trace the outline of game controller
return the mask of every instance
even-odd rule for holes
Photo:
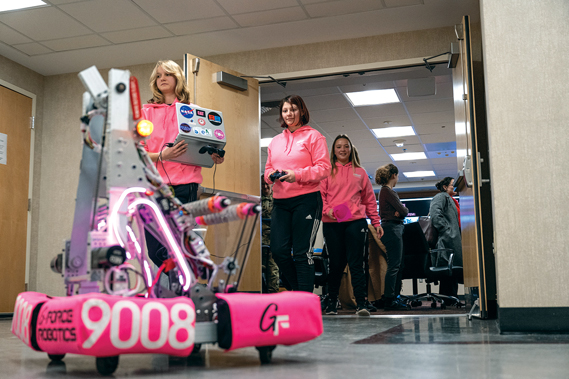
[[[287,172],[283,171],[277,171],[273,173],[269,176],[269,179],[273,182],[274,182],[278,179],[279,179],[284,176],[287,175]],[[282,179],[281,182],[283,181]]]
[[[219,149],[210,145],[204,145],[206,146],[202,146],[199,151],[199,154],[205,154],[206,152],[211,155],[214,153],[217,153],[220,157],[224,157],[225,153],[225,150],[221,149]]]

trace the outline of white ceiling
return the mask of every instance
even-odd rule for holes
[[[43,75],[77,72],[94,64],[101,68],[118,67],[152,62],[162,59],[181,59],[186,52],[202,57],[219,54],[303,44],[449,26],[459,23],[463,15],[470,14],[472,22],[479,19],[479,0],[44,0],[49,6],[0,13],[0,55],[19,63]]]
[[[357,148],[364,168],[373,177],[377,168],[388,163],[394,163],[401,172],[416,171],[435,171],[436,177],[408,178],[400,174],[398,189],[410,191],[429,189],[434,190],[434,183],[447,176],[455,177],[457,173],[457,160],[452,81],[451,70],[444,65],[437,65],[432,73],[424,67],[420,67],[382,71],[381,73],[353,74],[347,77],[340,75],[314,80],[288,81],[285,88],[275,83],[263,84],[261,88],[261,102],[266,105],[292,94],[297,94],[303,97],[310,112],[310,121],[309,125],[321,132],[327,139],[329,150],[338,134],[347,134]],[[349,92],[393,88],[400,99],[400,103],[371,106],[353,107],[344,94]],[[409,97],[407,91],[408,80],[427,78],[431,76],[435,77],[436,95],[416,97]],[[261,138],[273,137],[282,131],[278,120],[279,108],[273,108],[261,116]],[[377,139],[370,129],[390,126],[412,126],[417,135],[408,137]],[[389,154],[402,153],[404,148],[406,152],[424,152],[429,159],[393,162]],[[267,158],[267,148],[262,148],[261,155],[263,168]],[[395,147],[394,139],[405,139],[404,147]]]

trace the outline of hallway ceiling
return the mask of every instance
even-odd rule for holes
[[[101,68],[118,67],[152,62],[162,59],[181,59],[184,53],[204,56],[304,44],[450,26],[460,22],[462,16],[468,14],[474,22],[479,20],[479,0],[160,0],[45,0],[48,6],[0,13],[0,54],[43,75],[77,72],[94,64]]]
[[[431,74],[425,67],[390,70],[379,73],[353,74],[347,77],[340,75],[312,80],[288,81],[285,88],[275,83],[261,85],[261,105],[268,105],[291,94],[297,94],[303,97],[310,112],[310,121],[309,125],[321,132],[327,139],[329,151],[336,136],[340,134],[347,134],[358,149],[362,165],[373,178],[378,167],[388,163],[393,163],[400,169],[398,191],[410,191],[435,190],[434,183],[447,176],[456,177],[457,169],[457,159],[453,94],[451,70],[444,65],[437,65]],[[353,107],[344,94],[349,92],[394,88],[401,102],[381,105]],[[436,80],[436,95],[409,97],[407,91],[408,81],[432,76]],[[262,114],[261,131],[261,138],[273,137],[282,131],[278,121],[279,113],[277,106]],[[417,135],[409,136],[377,139],[370,129],[394,126],[412,126]],[[404,149],[408,152],[424,152],[428,159],[394,162],[389,154],[403,153]],[[437,176],[419,178],[406,178],[401,172],[433,170]],[[262,148],[261,156],[263,168],[267,158],[267,148]],[[404,147],[395,146],[394,140],[405,139]],[[380,187],[374,184],[374,188]]]

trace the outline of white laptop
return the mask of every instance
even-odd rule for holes
[[[176,103],[176,111],[178,126],[178,135],[173,144],[175,144],[182,140],[188,144],[188,148],[184,154],[176,158],[171,160],[172,161],[204,167],[212,167],[214,163],[209,153],[202,148],[210,146],[219,149],[223,149],[226,143],[226,137],[222,112],[204,108],[191,104]]]

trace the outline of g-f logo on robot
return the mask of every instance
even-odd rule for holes
[[[278,305],[274,303],[270,303],[264,311],[260,321],[260,329],[262,332],[266,332],[272,329],[274,336],[279,336],[279,328],[286,329],[290,327],[289,319],[289,315],[274,315],[266,318],[268,312],[273,305],[275,313],[278,309]],[[268,326],[266,319],[271,320]],[[266,327],[263,325],[267,325]]]

